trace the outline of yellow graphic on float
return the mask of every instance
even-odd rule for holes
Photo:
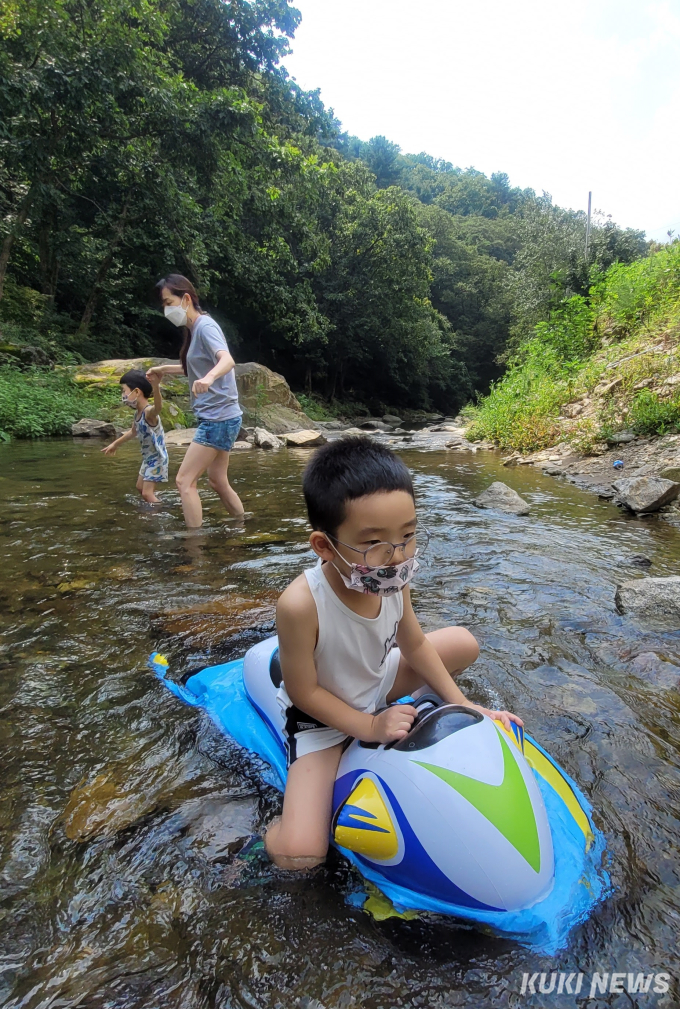
[[[388,860],[396,857],[399,847],[399,839],[383,797],[372,779],[364,777],[357,784],[338,814],[334,834],[334,841],[339,845],[373,860]]]

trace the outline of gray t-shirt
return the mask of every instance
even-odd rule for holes
[[[209,315],[200,315],[195,322],[186,361],[190,391],[195,380],[201,379],[217,364],[219,351],[228,351],[228,346],[221,328]],[[239,417],[243,414],[239,404],[234,368],[228,373],[218,378],[206,393],[202,393],[195,397],[191,393],[191,408],[199,420],[223,421]]]

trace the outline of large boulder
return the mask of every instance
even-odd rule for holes
[[[118,388],[121,377],[128,371],[135,370],[146,372],[149,368],[166,364],[177,364],[177,360],[155,357],[141,357],[125,359],[109,359],[98,362],[82,365],[69,369],[75,382],[88,389],[107,387]],[[165,432],[185,428],[187,424],[186,414],[189,409],[189,392],[187,378],[181,375],[164,376],[162,384],[163,404],[161,418]],[[107,408],[108,419],[119,425],[129,429],[133,414],[123,403]]]
[[[616,494],[617,501],[635,513],[641,514],[653,512],[674,500],[680,492],[680,484],[657,476],[639,476],[620,479],[613,482],[612,486]]]
[[[261,426],[276,434],[315,428],[315,422],[306,416],[284,377],[259,364],[251,362],[237,365],[235,371],[240,403],[243,410],[243,426]],[[154,366],[177,364],[177,360],[152,357],[139,357],[127,359],[110,359],[71,368],[74,381],[88,388],[117,386],[122,375],[129,370],[145,371]],[[164,376],[162,387],[165,403],[162,419],[165,431],[186,426],[187,420],[185,416],[189,409],[189,391],[187,378],[181,375]],[[116,414],[115,421],[121,420]]]
[[[495,481],[472,502],[477,508],[493,509],[516,515],[527,515],[530,510],[529,504],[514,490],[500,481]]]
[[[156,357],[140,357],[127,359],[109,359],[78,366],[75,370],[72,377],[75,382],[88,388],[103,387],[117,387],[122,376],[128,371],[135,370],[145,372],[152,367],[170,364],[178,364],[178,360]],[[182,396],[188,396],[189,392],[187,379],[182,375],[164,376],[162,384],[162,390],[165,395],[173,399]]]
[[[615,597],[617,609],[622,613],[634,612],[649,615],[672,615],[680,617],[680,576],[673,576],[654,578],[644,578],[623,582],[617,586]]]
[[[115,438],[116,434],[116,430],[113,423],[88,418],[84,418],[72,425],[71,430],[72,435],[76,437],[90,437]]]
[[[252,363],[236,364],[236,377],[240,404],[243,410],[243,425],[263,427],[276,435],[303,429],[315,429],[315,423],[304,413],[300,404],[283,376],[260,364]]]

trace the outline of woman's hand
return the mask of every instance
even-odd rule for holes
[[[405,704],[394,704],[378,714],[373,716],[372,723],[372,729],[370,742],[386,743],[398,740],[407,735],[417,714],[417,710],[413,706]]]
[[[469,706],[479,711],[493,720],[499,720],[508,731],[511,731],[511,723],[513,722],[520,726],[524,725],[523,720],[518,716],[506,710],[492,710],[477,704],[472,704],[468,703]]]
[[[156,366],[151,368],[146,372],[146,376],[147,380],[153,384],[155,382],[160,382],[165,374],[164,366]]]
[[[192,389],[192,393],[195,397],[208,391],[215,380],[209,373],[202,379],[196,380],[193,384]]]

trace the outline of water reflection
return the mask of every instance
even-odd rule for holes
[[[518,710],[532,732],[582,785],[608,838],[615,895],[573,937],[570,947],[552,963],[450,920],[375,921],[345,902],[359,881],[336,854],[312,880],[298,879],[237,858],[244,838],[274,814],[279,797],[262,783],[258,766],[220,735],[202,713],[181,706],[144,667],[149,651],[162,647],[178,674],[240,653],[271,630],[276,594],[309,562],[299,478],[307,453],[242,452],[233,462],[234,485],[255,518],[242,532],[228,526],[215,496],[205,491],[207,530],[201,537],[185,537],[177,494],[169,488],[159,511],[142,511],[130,488],[135,446],[105,460],[94,445],[55,441],[1,447],[4,508],[0,516],[2,635],[0,640],[2,909],[0,920],[0,1002],[11,1007],[306,1007],[483,1006],[546,1005],[546,996],[518,996],[523,971],[674,971],[677,966],[679,741],[680,630],[670,622],[656,626],[616,614],[615,582],[644,574],[630,559],[644,554],[655,576],[678,572],[679,530],[656,518],[630,519],[605,502],[526,469],[504,470],[492,454],[405,453],[415,473],[421,518],[434,537],[413,598],[426,629],[450,622],[468,625],[482,643],[482,656],[462,685],[477,700]],[[515,518],[477,510],[469,502],[495,478],[509,483],[533,505],[530,518]],[[639,1005],[677,1005],[677,990],[665,996],[649,993]],[[629,996],[603,996],[589,1005],[632,1005]],[[576,996],[550,996],[550,1006],[576,1006]]]

